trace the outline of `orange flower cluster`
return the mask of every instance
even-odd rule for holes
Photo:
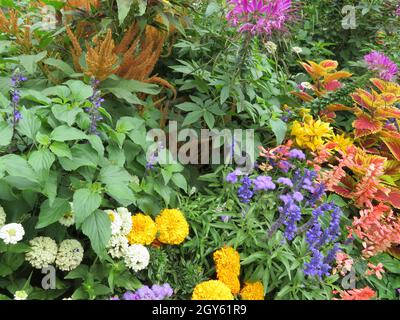
[[[370,257],[387,250],[395,244],[400,244],[400,218],[395,216],[391,208],[381,203],[378,206],[360,211],[360,218],[355,217],[354,219],[352,231],[362,240],[364,248],[363,253],[364,257]]]
[[[28,16],[26,16],[23,26],[18,24],[19,15],[18,11],[14,9],[10,9],[8,13],[10,14],[8,19],[0,7],[0,31],[6,33],[15,37],[15,42],[22,48],[24,52],[29,52],[32,46],[31,23]]]
[[[340,292],[335,291],[333,292],[339,294],[341,299],[336,299],[336,298],[333,300],[370,300],[375,297],[376,294],[374,290],[373,291],[370,287],[366,287],[362,289],[356,289],[344,291],[338,291]]]

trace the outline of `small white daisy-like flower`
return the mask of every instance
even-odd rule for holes
[[[5,244],[15,244],[22,240],[23,237],[25,233],[24,229],[22,225],[17,223],[9,223],[11,224],[7,224],[0,228],[0,239],[2,239],[3,240]]]
[[[58,249],[56,242],[52,239],[48,237],[37,237],[28,242],[31,247],[30,251],[26,253],[25,258],[33,267],[37,269],[41,269],[50,265],[53,264],[56,258]]]
[[[6,221],[6,214],[3,208],[3,207],[0,206],[0,227],[4,226],[4,225]]]
[[[271,54],[274,54],[275,53],[277,49],[277,45],[273,42],[271,41],[267,41],[265,44],[267,52]]]
[[[26,290],[18,290],[20,291],[16,291],[14,295],[14,300],[26,300],[28,298],[28,294],[24,291]]]
[[[297,54],[301,54],[303,51],[301,47],[292,47],[292,51],[296,53]]]
[[[129,245],[128,240],[125,235],[119,234],[114,234],[116,235],[112,235],[108,243],[107,248],[108,253],[110,254],[112,258],[114,258],[118,259],[123,257],[124,256]]]
[[[117,209],[117,213],[118,213],[122,221],[121,229],[121,233],[124,235],[128,235],[132,228],[132,221],[131,214],[127,208],[122,207]]]
[[[69,271],[73,270],[78,267],[81,263],[83,258],[84,253],[84,249],[79,241],[72,239],[62,241],[59,247],[55,263],[60,270],[65,271]]]
[[[127,249],[124,257],[124,261],[127,267],[131,269],[136,272],[144,269],[148,266],[150,258],[150,255],[148,250],[145,246],[138,244],[133,244],[135,245],[130,245]]]
[[[122,220],[120,216],[116,211],[110,210],[106,210],[105,212],[109,217],[111,221],[111,231],[112,235],[120,233],[122,226]]]
[[[71,211],[66,213],[60,218],[58,222],[62,225],[68,227],[74,225],[75,221],[75,216],[73,208],[73,202],[70,202]]]

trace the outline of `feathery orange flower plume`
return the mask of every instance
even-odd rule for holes
[[[356,289],[344,291],[336,291],[332,292],[335,294],[337,293],[339,294],[341,299],[338,299],[334,298],[334,300],[371,300],[376,294],[374,290],[373,291],[370,287],[366,287],[362,289]]]

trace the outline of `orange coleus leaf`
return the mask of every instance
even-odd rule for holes
[[[329,111],[353,111],[353,109],[352,107],[348,107],[342,104],[331,104],[326,107],[326,109]]]
[[[329,82],[328,82],[324,84],[323,85],[324,88],[328,91],[334,91],[339,89],[343,86],[342,83],[336,80],[334,80]]]
[[[399,109],[395,107],[385,107],[383,108],[379,108],[376,112],[376,113],[378,117],[391,118],[399,118],[400,120],[400,109]]]
[[[327,73],[325,69],[326,68],[324,68],[318,64],[312,61],[307,61],[309,65],[309,67],[305,67],[303,63],[303,65],[308,73],[314,78],[312,79],[318,79],[326,75]]]
[[[396,83],[383,81],[383,80],[375,78],[369,80],[383,93],[392,93],[397,96],[397,100],[400,100],[400,85]]]
[[[338,80],[351,77],[352,75],[352,74],[346,71],[339,71],[325,76],[324,78],[325,82],[330,82],[336,80]]]
[[[398,137],[381,137],[382,140],[389,149],[395,158],[400,161],[400,138]]]
[[[396,175],[400,174],[400,161],[394,160],[388,160],[385,164],[385,175],[393,176]]]
[[[338,62],[333,60],[325,60],[321,62],[320,63],[319,65],[325,69],[327,71],[332,71],[338,68]]]
[[[386,188],[390,190],[389,191],[386,195],[383,191],[379,190],[378,190],[376,194],[375,193],[376,200],[388,203],[392,205],[394,207],[398,209],[400,209],[400,190],[397,188],[392,187],[388,187]]]
[[[358,138],[364,136],[365,136],[376,133],[382,130],[383,126],[382,122],[378,120],[374,119],[373,119],[368,115],[364,113],[360,115],[359,115],[357,119],[353,122],[353,126],[355,129],[355,137]]]
[[[373,107],[374,98],[372,94],[362,89],[357,89],[355,93],[353,93],[350,95],[357,104],[367,109],[371,109],[372,105]]]
[[[292,92],[290,93],[296,96],[302,100],[306,102],[310,102],[314,100],[314,98],[308,94],[304,92],[293,92],[295,91]]]

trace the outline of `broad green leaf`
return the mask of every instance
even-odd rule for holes
[[[54,129],[50,136],[51,139],[56,141],[65,142],[63,141],[80,140],[87,139],[87,135],[83,132],[82,131],[75,128],[66,126],[65,124]]]
[[[85,220],[88,217],[96,210],[100,207],[102,199],[101,195],[92,191],[88,189],[80,189],[74,192],[73,199],[73,205],[75,216],[75,218],[77,225],[81,225]]]
[[[10,144],[12,137],[13,133],[12,126],[6,122],[5,121],[1,121],[0,124],[0,146],[6,146]]]
[[[33,140],[38,132],[41,126],[41,122],[39,118],[35,115],[33,110],[29,110],[23,109],[21,111],[22,118],[18,123],[17,128],[18,132],[27,137]]]
[[[114,199],[123,206],[126,207],[132,204],[136,201],[136,199],[132,191],[128,186],[121,183],[115,183],[113,184],[107,184],[105,188],[106,193]]]
[[[287,130],[287,126],[286,123],[279,119],[270,119],[269,123],[270,123],[271,128],[276,138],[277,145],[280,145],[283,141],[286,135]]]
[[[28,74],[32,74],[36,71],[37,67],[37,63],[45,58],[47,54],[47,51],[43,51],[35,55],[21,55],[16,57],[20,62],[20,64],[24,67]]]
[[[57,104],[52,107],[52,113],[54,114],[55,118],[61,122],[64,122],[71,126],[75,123],[76,119],[76,116],[83,110],[77,107],[72,107],[69,105],[61,105]]]
[[[71,211],[71,208],[69,203],[66,199],[56,198],[51,205],[48,199],[41,206],[38,223],[37,222],[36,228],[39,229],[46,227],[58,221],[62,216]]]
[[[183,122],[182,126],[187,126],[194,123],[198,121],[202,118],[203,114],[203,110],[197,110],[199,111],[194,111],[187,114]]]
[[[53,58],[48,58],[43,61],[45,64],[50,65],[60,70],[67,75],[71,75],[71,74],[75,73],[74,69],[68,64],[65,62],[61,60]]]
[[[41,150],[34,151],[30,156],[28,161],[32,168],[37,172],[41,171],[43,170],[48,171],[54,162],[55,161],[55,157],[51,152],[50,150],[46,149],[39,149]]]
[[[90,214],[84,222],[82,226],[82,232],[89,238],[91,242],[91,246],[98,256],[103,257],[106,246],[111,236],[111,222],[108,216],[104,211],[97,210]]]
[[[72,160],[72,154],[70,149],[66,143],[62,142],[54,141],[50,146],[50,150],[56,155],[61,158],[64,157],[68,158],[68,159]]]
[[[187,190],[187,183],[185,177],[180,173],[176,173],[172,176],[172,180],[175,184],[177,186],[182,189],[186,192]]]
[[[33,182],[38,182],[36,174],[32,168],[26,160],[19,156],[12,154],[8,155],[7,155],[0,158],[0,168],[3,164],[5,170],[10,176],[21,177],[22,177],[29,180]]]
[[[125,185],[129,183],[132,179],[132,177],[125,169],[118,166],[113,165],[109,165],[104,167],[100,170],[99,180],[105,184],[121,184]]]
[[[70,80],[65,83],[69,88],[70,88],[73,99],[78,102],[82,102],[88,99],[93,94],[93,90],[91,86],[87,85],[81,81],[77,80]]]
[[[122,25],[130,10],[133,3],[134,3],[133,0],[117,0],[118,16],[118,20],[120,25]]]

